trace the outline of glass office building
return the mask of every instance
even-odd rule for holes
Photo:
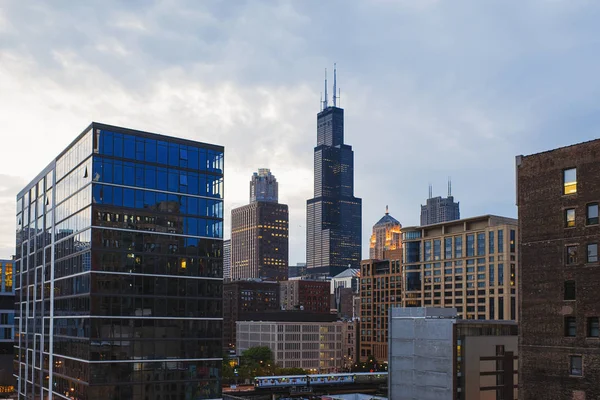
[[[220,383],[222,312],[223,147],[100,124],[94,122],[17,196],[17,244],[14,271],[16,302],[16,339],[15,369],[19,399],[61,398],[86,400],[113,399],[152,400],[221,398]]]

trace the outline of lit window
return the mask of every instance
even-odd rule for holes
[[[594,225],[599,223],[599,212],[598,203],[594,203],[592,204],[588,204],[587,207],[587,215],[586,224],[589,225]]]
[[[582,356],[570,356],[570,370],[569,372],[571,376],[583,376],[583,365]]]
[[[570,168],[572,169],[567,169],[563,171],[564,194],[573,194],[577,192],[577,191],[576,168]]]
[[[566,209],[565,212],[565,227],[575,227],[575,209]]]
[[[599,318],[597,317],[591,317],[589,318],[588,319],[588,331],[587,336],[590,337],[599,337],[600,331]]]
[[[598,262],[598,246],[595,242],[594,244],[588,244],[587,247],[587,262],[590,263]]]

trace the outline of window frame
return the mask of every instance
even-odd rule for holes
[[[586,246],[586,262],[589,263],[598,263],[598,243],[588,243]],[[595,247],[595,256],[590,257],[590,247],[596,246]]]
[[[565,247],[565,265],[575,265],[577,264],[578,254],[578,245],[568,245],[566,246]],[[574,249],[574,257],[572,261],[570,261],[570,249]]]
[[[567,338],[573,338],[577,337],[577,320],[575,316],[569,315],[571,316],[565,316],[564,319],[564,329],[563,336]],[[573,332],[571,332],[571,328],[573,328]]]
[[[600,338],[600,324],[599,317],[595,316],[597,317],[588,317],[587,320],[587,325],[586,334],[588,338]],[[594,336],[592,333],[592,329],[594,329],[596,334]],[[592,323],[595,323],[595,327],[593,328],[592,327]]]
[[[569,195],[576,194],[577,192],[577,168],[575,167],[570,167],[572,168],[567,168],[562,170],[563,195]],[[567,173],[571,171],[574,171],[574,180],[570,181],[567,181]]]
[[[572,354],[570,355],[569,356],[569,376],[574,377],[583,377],[584,375],[584,364],[583,355],[576,354]],[[579,374],[573,373],[574,370],[573,365],[573,360],[577,358],[581,361],[580,362]]]
[[[564,282],[564,285],[563,300],[568,301],[576,301],[577,291],[576,281],[574,280],[568,280]],[[567,294],[572,293],[572,296],[571,296]],[[571,286],[572,283],[572,288]]]
[[[586,225],[589,226],[598,225],[600,222],[599,215],[600,217],[600,210],[599,203],[595,202],[596,203],[590,203],[586,204]],[[597,216],[595,217],[590,217],[590,207],[594,207],[595,206],[596,208],[596,212]]]
[[[576,226],[576,213],[575,208],[566,208],[568,209],[564,209],[564,227],[567,228],[572,228]],[[572,211],[572,219],[569,218],[569,215]]]

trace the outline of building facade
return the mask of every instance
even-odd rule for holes
[[[231,241],[230,239],[228,240],[224,240],[223,243],[223,275],[224,281],[230,281],[231,279]]]
[[[258,174],[254,174],[250,183],[251,192],[250,197],[255,200],[247,205],[232,210],[231,227],[231,279],[257,279],[286,280],[288,276],[289,217],[288,206],[277,202],[277,182],[267,169],[261,169]]]
[[[224,284],[223,295],[223,347],[232,350],[236,348],[236,322],[240,320],[245,320],[249,314],[262,313],[270,311],[276,311],[280,309],[279,294],[279,287],[277,282],[245,281],[232,281]]]
[[[360,269],[347,269],[331,279],[331,293],[332,299],[330,308],[336,310],[340,318],[349,319],[353,319],[359,316],[354,314],[354,298],[359,295],[359,291]]]
[[[269,346],[273,352],[275,362],[283,368],[302,368],[313,373],[328,373],[342,371],[344,367],[344,354],[351,354],[345,346],[352,347],[351,338],[348,334],[348,323],[339,321],[321,322],[296,321],[292,322],[274,321],[237,321],[237,331],[238,355],[248,348],[260,346]]]
[[[390,315],[390,351],[388,369],[388,398],[392,400],[509,400],[518,399],[518,324],[512,321],[479,321],[458,319],[455,308],[392,308]]]
[[[520,367],[522,387],[521,399],[600,399],[600,340],[599,330],[600,304],[597,293],[600,286],[600,275],[598,257],[598,245],[600,238],[599,212],[600,188],[597,182],[600,169],[600,139],[529,156],[518,156],[516,161],[517,179],[517,201],[519,218],[521,247],[520,312]]]
[[[0,397],[6,394],[15,392],[15,379],[13,375],[14,343],[15,309],[15,294],[13,281],[14,271],[14,260],[0,260]]]
[[[15,368],[20,399],[63,398],[86,400],[127,398],[135,400],[160,399],[174,393],[183,393],[192,398],[221,398],[222,265],[223,147],[96,123],[92,123],[17,196],[17,242],[14,268],[16,344]]]
[[[282,310],[302,310],[315,313],[330,313],[330,283],[327,281],[321,281],[297,279],[279,282],[280,290],[280,305]]]
[[[278,183],[274,175],[271,174],[270,169],[266,168],[260,168],[258,172],[254,172],[250,182],[250,203],[259,202],[271,202],[278,203]]]
[[[441,223],[460,219],[460,215],[459,202],[454,202],[454,198],[451,194],[451,185],[449,181],[448,186],[448,197],[444,198],[440,196],[436,197],[432,197],[432,190],[430,185],[429,197],[426,201],[426,205],[421,205],[421,211],[420,222],[421,226]]]
[[[329,106],[326,95],[322,110],[317,114],[317,145],[314,149],[314,197],[307,201],[307,269],[309,273],[334,276],[348,267],[359,268],[361,258],[362,200],[354,196],[354,160],[352,147],[344,143],[344,110],[335,105]]]
[[[383,260],[385,251],[392,251],[401,248],[401,230],[402,226],[399,221],[398,221],[389,214],[387,205],[386,208],[386,213],[373,227],[370,243],[370,253],[369,258],[372,259]]]
[[[293,278],[302,277],[305,275],[306,271],[306,263],[298,263],[294,266],[289,266],[288,271],[288,278]]]

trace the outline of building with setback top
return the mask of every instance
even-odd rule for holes
[[[600,200],[600,186],[598,180],[600,172],[600,139],[527,156],[516,157],[517,183],[517,200],[521,242],[520,251],[521,266],[520,289],[520,349],[521,399],[529,400],[538,399],[556,400],[563,399],[600,399],[600,336],[599,332],[600,304],[598,293],[600,285],[600,264],[598,258],[598,246],[600,242],[599,206]]]
[[[222,300],[223,147],[97,123],[92,123],[55,159],[17,195],[17,242],[14,268],[16,344],[15,369],[18,379],[19,399],[72,398],[83,400],[125,399],[140,400],[159,400],[178,392],[192,398],[221,398]]]
[[[451,183],[449,180],[448,185],[448,197],[444,198],[440,196],[432,197],[432,186],[429,187],[429,197],[426,201],[426,205],[421,205],[421,209],[420,222],[421,226],[435,224],[460,219],[460,213],[459,202],[454,202],[454,198],[451,193]]]
[[[389,214],[387,205],[385,214],[373,227],[370,243],[370,259],[384,259],[384,252],[387,252],[401,248],[401,230],[402,226],[399,221],[398,221]]]
[[[317,145],[314,149],[314,198],[307,201],[307,274],[314,275],[334,276],[349,267],[358,268],[361,260],[361,222],[362,200],[354,196],[354,161],[352,147],[344,143],[344,109],[337,107],[335,93],[333,106],[328,105],[327,94],[327,79],[325,85],[325,99],[322,110],[317,114]],[[336,84],[334,80],[334,94]]]

